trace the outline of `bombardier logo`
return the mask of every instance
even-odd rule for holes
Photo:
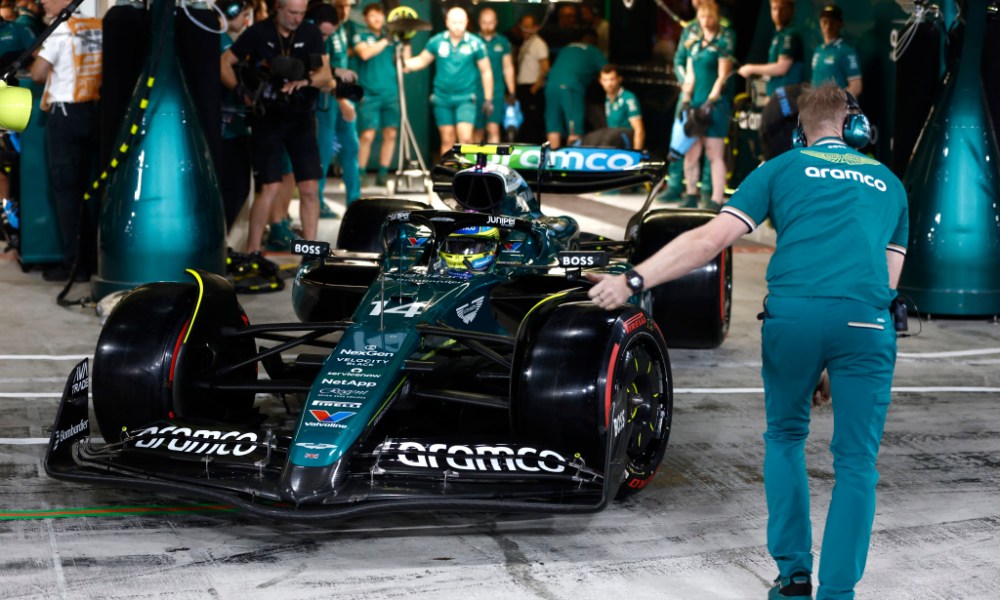
[[[401,464],[416,468],[450,468],[462,471],[537,472],[561,473],[565,471],[566,458],[555,452],[550,450],[540,450],[530,447],[517,448],[499,445],[493,446],[482,446],[450,445],[440,443],[427,446],[418,442],[398,442],[396,458]]]
[[[483,305],[485,297],[480,297],[466,304],[459,306],[456,310],[457,315],[464,323],[469,324],[474,320],[480,309]]]
[[[812,178],[830,178],[840,180],[850,180],[862,183],[883,192],[887,191],[887,187],[884,181],[867,174],[862,173],[858,171],[848,169],[826,168],[819,168],[811,166],[805,169],[805,176]]]
[[[69,427],[68,429],[60,431],[56,431],[53,436],[54,440],[52,447],[52,451],[55,451],[59,444],[66,441],[83,432],[89,430],[89,419],[83,419],[77,424]]]

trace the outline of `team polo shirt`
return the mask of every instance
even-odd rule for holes
[[[366,95],[384,97],[394,97],[398,95],[398,84],[395,60],[395,47],[390,37],[390,44],[380,52],[367,60],[357,59],[359,84],[364,88]],[[377,34],[366,28],[355,33],[351,41],[351,46],[356,47],[363,44],[367,46],[374,45],[387,36]]]
[[[35,34],[27,27],[19,23],[8,21],[0,21],[0,65],[6,66],[12,62],[26,49],[31,45],[35,38]]]
[[[766,162],[749,175],[721,211],[742,220],[750,232],[769,217],[777,233],[777,244],[767,270],[768,290],[773,295],[787,297],[839,297],[855,299],[881,308],[888,307],[893,296],[888,285],[887,250],[905,254],[908,241],[908,214],[906,194],[902,184],[890,170],[879,162],[848,147],[838,138],[825,138],[808,148],[792,149]]]
[[[846,88],[849,81],[861,78],[861,71],[858,56],[854,49],[844,43],[842,39],[839,38],[829,44],[822,44],[816,48],[812,60],[812,83],[814,87],[833,80],[840,88]]]
[[[331,68],[341,68],[345,69],[349,68],[349,42],[347,33],[345,28],[342,24],[325,40],[325,52],[328,54]]]
[[[494,87],[494,99],[502,99],[506,89],[503,73],[503,57],[511,55],[512,51],[511,45],[508,39],[501,34],[496,34],[489,40],[482,38],[486,51],[486,55],[489,59],[493,75]]]
[[[611,99],[606,96],[604,102],[604,106],[607,124],[608,128],[632,128],[630,120],[634,118],[641,118],[641,112],[639,103],[635,95],[631,92],[623,88],[620,88],[615,98]]]
[[[600,70],[607,62],[605,57],[596,46],[584,43],[572,43],[561,49],[548,75],[546,86],[556,86],[578,91],[582,93],[589,84],[596,79]]]
[[[792,59],[793,63],[784,76],[776,77],[771,77],[767,84],[766,91],[770,95],[779,87],[797,84],[804,81],[804,51],[801,37],[793,27],[789,25],[780,30],[775,32],[770,44],[768,58],[770,63],[776,63],[781,56],[786,56]]]
[[[457,44],[453,43],[448,32],[444,31],[432,36],[424,48],[434,56],[436,64],[433,85],[435,96],[449,96],[475,94],[481,86],[479,82],[480,76],[477,61],[487,57],[485,45],[479,37],[466,32]]]
[[[679,82],[683,82],[686,76],[687,61],[690,56],[690,49],[697,41],[701,36],[701,28],[698,20],[693,20],[684,27],[680,35],[678,45],[674,55],[674,63],[675,75]]]
[[[719,71],[719,60],[731,58],[735,49],[735,35],[731,29],[722,27],[716,37],[711,42],[697,41],[689,49],[695,83],[692,99],[692,104],[699,105],[707,100],[717,80]],[[731,77],[723,90],[723,95],[728,95],[726,91],[732,81]]]
[[[302,22],[290,36],[280,36],[274,18],[256,23],[245,30],[237,39],[229,49],[240,61],[246,61],[254,68],[261,69],[276,57],[285,56],[297,59],[308,65],[311,55],[321,55],[324,51],[324,44],[322,34],[317,26],[309,22]],[[310,110],[314,108],[319,91],[316,87],[306,86],[295,92],[293,96],[294,103],[286,108],[273,108],[268,110],[283,110],[294,111],[303,109]]]

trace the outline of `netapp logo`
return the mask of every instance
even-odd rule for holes
[[[322,379],[322,385],[343,386],[359,387],[366,388],[374,387],[378,384],[375,382],[370,382],[350,380],[332,379]]]
[[[821,168],[810,166],[805,169],[806,176],[813,178],[829,178],[841,180],[850,180],[859,182],[883,192],[887,191],[887,187],[884,181],[869,175],[851,169]]]
[[[396,459],[403,465],[416,468],[442,468],[439,459],[443,459],[444,465],[460,471],[509,471],[561,473],[565,471],[566,459],[554,451],[524,447],[517,449],[506,446],[474,446],[438,444],[425,445],[417,442],[399,442],[397,448]]]
[[[58,447],[60,443],[64,442],[70,439],[84,431],[89,429],[89,419],[83,419],[77,424],[69,427],[68,429],[60,431],[56,431],[54,435],[54,442],[52,448],[53,452]]]
[[[256,447],[255,443],[245,445],[234,443],[240,440],[250,442],[257,442],[258,438],[256,432],[244,432],[234,431],[224,432],[213,430],[192,430],[186,427],[178,428],[172,425],[160,429],[156,426],[150,427],[138,433],[137,438],[149,438],[135,441],[135,448],[158,449],[165,441],[170,440],[165,449],[170,451],[186,453],[243,456],[251,454]],[[203,438],[210,441],[203,442],[193,439],[183,438]],[[169,433],[167,437],[157,437]]]

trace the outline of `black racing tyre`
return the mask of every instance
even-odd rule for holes
[[[672,381],[666,345],[655,324],[639,309],[631,305],[612,311],[604,311],[587,300],[542,306],[527,317],[518,332],[512,371],[511,416],[513,429],[520,439],[546,447],[572,451],[590,467],[605,471],[608,497],[622,498],[645,488],[654,475],[666,452],[672,420]]]
[[[369,252],[382,254],[383,250],[383,243],[379,235],[383,223],[388,215],[396,212],[422,210],[431,208],[428,204],[412,200],[393,198],[363,198],[351,203],[345,213],[341,223],[336,243],[338,249],[356,252]]]
[[[708,263],[681,278],[655,287],[650,290],[652,301],[652,314],[671,348],[711,349],[720,346],[728,333],[731,315],[732,293],[732,248],[727,248]],[[716,215],[714,211],[698,209],[660,209],[646,213],[639,223],[632,241],[633,250],[630,260],[635,265],[651,256],[664,245],[679,235],[706,223]]]
[[[220,339],[218,334],[222,327],[247,327],[249,322],[238,305],[226,315],[211,314],[207,306],[198,306],[198,319],[207,321],[193,329],[192,320],[199,298],[199,288],[193,284],[161,282],[143,285],[126,295],[110,314],[101,332],[93,363],[93,396],[94,412],[103,437],[111,443],[120,441],[122,431],[134,429],[161,419],[176,418],[191,422],[243,423],[251,418],[255,393],[251,391],[208,391],[203,384],[207,382],[244,383],[256,380],[256,363],[217,377],[211,377],[212,371],[222,365],[235,363],[255,355],[255,343],[252,337]]]

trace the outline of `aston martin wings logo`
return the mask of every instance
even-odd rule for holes
[[[811,150],[803,150],[803,154],[805,154],[831,163],[844,164],[855,166],[860,165],[877,165],[882,164],[877,161],[868,157],[851,154],[846,154],[828,153]]]
[[[474,320],[480,309],[483,305],[485,298],[484,296],[476,299],[466,304],[457,307],[456,312],[457,315],[464,323],[469,324]]]

